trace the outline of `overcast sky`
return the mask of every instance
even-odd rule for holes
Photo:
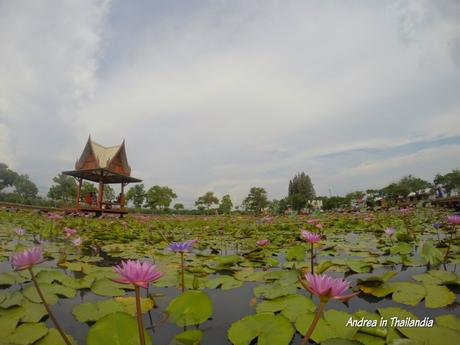
[[[212,189],[219,197],[228,192],[236,202],[240,202],[251,186],[265,187],[271,199],[287,195],[287,183],[296,172],[304,171],[310,175],[318,195],[341,194],[355,190],[381,187],[409,173],[431,180],[436,173],[445,173],[460,166],[460,1],[190,1],[92,1],[80,0],[28,1],[0,0],[0,159],[20,173],[27,173],[45,195],[54,176],[61,171],[72,169],[89,135],[98,143],[108,146],[119,144],[124,138],[133,176],[143,179],[147,188],[155,184],[171,186],[179,196],[178,200],[190,206],[198,195]]]

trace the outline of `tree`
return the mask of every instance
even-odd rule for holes
[[[195,205],[199,208],[206,208],[208,211],[212,205],[215,204],[219,204],[219,201],[212,191],[208,191],[203,195],[198,198],[195,202]]]
[[[136,208],[141,208],[144,202],[146,195],[144,184],[136,184],[128,190],[126,197],[127,197],[127,200],[132,202]]]
[[[315,198],[315,191],[313,185],[309,176],[303,172],[296,175],[293,179],[289,181],[288,194],[290,204],[293,209],[299,211],[305,207],[308,200],[311,200]]]
[[[82,183],[81,194],[83,196],[84,196],[90,193],[96,194],[98,193],[98,189],[91,183],[86,181]]]
[[[450,195],[450,193],[454,190],[460,190],[460,170],[453,169],[452,172],[448,173],[444,175],[437,174],[435,178],[434,179],[434,184],[440,186],[444,189],[446,193]]]
[[[106,202],[112,202],[114,201],[116,197],[114,189],[109,185],[108,184],[104,184],[103,189],[103,201]]]
[[[15,190],[14,192],[20,196],[21,198],[28,199],[34,199],[37,197],[38,189],[36,185],[30,180],[28,175],[26,174],[22,174],[24,175],[19,175],[15,180],[14,182]]]
[[[174,209],[177,211],[182,210],[184,209],[184,205],[181,203],[177,203],[174,205]]]
[[[74,178],[61,174],[60,174],[53,178],[54,185],[51,186],[48,192],[48,198],[55,200],[60,200],[66,202],[70,202],[76,198],[76,190],[77,186]]]
[[[18,174],[7,167],[9,166],[4,163],[0,163],[0,191],[1,191],[5,188],[13,186],[14,182],[18,178]]]
[[[230,195],[227,194],[222,197],[219,207],[219,213],[224,214],[228,214],[231,212],[233,205]]]
[[[145,197],[146,201],[146,206],[152,209],[163,209],[168,208],[171,203],[173,199],[177,198],[177,196],[172,189],[166,186],[162,187],[158,185],[155,185],[148,190]]]
[[[253,212],[258,215],[268,205],[267,193],[264,188],[256,187],[252,187],[247,197],[244,199],[243,204],[244,208],[248,211]]]
[[[411,175],[403,176],[399,181],[392,183],[385,187],[380,190],[382,195],[386,197],[391,199],[395,199],[399,196],[403,196],[406,197],[409,193],[418,191],[433,186],[429,182]]]

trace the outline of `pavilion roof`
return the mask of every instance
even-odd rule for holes
[[[102,168],[98,168],[94,169],[86,169],[67,171],[61,172],[65,175],[76,177],[95,182],[99,182],[102,177],[102,182],[106,184],[117,183],[134,183],[141,182],[142,180],[129,176],[121,174]]]

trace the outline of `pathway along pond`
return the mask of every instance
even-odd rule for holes
[[[78,344],[85,344],[88,332],[94,321],[80,322],[74,312],[79,305],[112,299],[117,295],[134,296],[133,292],[108,283],[104,288],[94,287],[97,280],[109,281],[113,265],[128,258],[154,261],[166,275],[148,288],[157,306],[143,314],[144,325],[150,333],[154,344],[169,344],[177,334],[190,329],[203,330],[202,344],[232,344],[227,333],[233,324],[247,316],[256,314],[260,305],[268,307],[267,301],[283,302],[288,295],[302,295],[318,304],[317,297],[302,289],[295,279],[296,269],[309,269],[309,248],[299,236],[300,229],[317,230],[316,223],[323,224],[322,232],[323,240],[316,247],[315,268],[333,277],[346,277],[354,288],[361,287],[361,293],[346,304],[336,301],[329,302],[325,309],[342,311],[351,315],[361,310],[375,314],[379,309],[392,307],[405,310],[422,319],[427,316],[433,319],[440,316],[444,318],[435,326],[441,331],[447,329],[460,339],[460,312],[458,306],[460,291],[460,269],[456,263],[460,262],[458,240],[451,244],[448,263],[444,269],[442,263],[433,261],[446,251],[450,226],[444,219],[447,213],[415,209],[409,216],[392,213],[335,214],[321,215],[315,223],[308,221],[313,217],[283,217],[267,220],[244,217],[213,217],[187,218],[167,217],[94,220],[82,217],[68,217],[56,219],[30,212],[0,212],[0,241],[3,260],[0,264],[0,328],[14,311],[30,308],[29,294],[26,290],[30,283],[24,274],[13,273],[7,259],[10,253],[23,247],[42,246],[51,259],[35,268],[42,271],[63,272],[52,278],[41,272],[43,282],[75,288],[75,298],[58,294],[58,302],[51,307],[65,331],[73,337]],[[169,242],[196,238],[200,239],[192,252],[186,254],[186,285],[188,289],[201,289],[211,298],[213,309],[211,318],[197,326],[180,327],[169,320],[165,312],[172,299],[181,294],[178,284],[179,256],[166,249]],[[349,337],[364,345],[392,343],[388,336],[375,336],[361,330]],[[62,233],[65,227],[74,228],[84,241],[81,247],[71,246]],[[302,311],[295,310],[295,305],[285,313],[290,316],[293,330]],[[75,281],[85,279],[86,273],[96,278],[85,287],[75,285]],[[290,342],[280,342],[275,344],[300,344],[302,335],[296,330]],[[382,230],[390,226],[397,228],[397,234],[390,240]],[[58,267],[57,261],[64,248],[68,260]],[[271,244],[262,248],[254,243],[260,239],[269,239]],[[427,344],[444,344],[446,339],[427,339]],[[27,230],[24,236],[18,237],[14,231],[18,226]],[[44,314],[37,322],[44,321],[50,329],[54,326]],[[397,273],[386,281],[381,278],[391,271]],[[438,230],[431,225],[444,220],[444,225]],[[91,246],[102,250],[99,256],[90,250]],[[21,297],[11,301],[15,291],[20,291]],[[454,323],[445,322],[447,314],[453,316]],[[437,298],[430,295],[430,288],[436,289]],[[390,292],[377,291],[378,286],[387,288]],[[413,233],[417,234],[415,240],[406,238]],[[68,281],[62,278],[62,273],[73,279]],[[399,337],[404,338],[408,335],[397,331]],[[147,297],[147,290],[142,289],[143,297]],[[372,282],[368,277],[381,277]],[[418,291],[425,288],[423,297]],[[285,312],[281,306],[276,312]],[[435,264],[427,265],[427,260]]]

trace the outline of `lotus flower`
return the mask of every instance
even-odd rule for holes
[[[47,217],[49,218],[47,219],[63,219],[63,216],[60,215],[55,213],[48,213]]]
[[[18,227],[14,229],[15,232],[17,236],[24,236],[26,232],[26,230],[22,228]]]
[[[82,241],[81,237],[76,237],[78,238],[73,239],[71,243],[72,243],[72,245],[76,247],[81,245]]]
[[[411,209],[409,208],[402,208],[399,210],[402,215],[408,215],[411,211]]]
[[[179,252],[184,252],[189,251],[198,240],[196,239],[192,240],[190,240],[182,242],[174,242],[170,243],[169,247],[172,251]]]
[[[148,262],[142,262],[138,260],[128,260],[126,261],[122,261],[120,265],[114,266],[114,270],[122,276],[119,278],[114,278],[111,280],[121,283],[128,284],[132,284],[139,287],[148,288],[149,282],[155,281],[162,277],[164,273],[157,270],[155,265]]]
[[[64,234],[66,238],[70,238],[71,237],[77,233],[77,230],[73,229],[74,228],[65,227],[63,231],[64,231]]]
[[[309,224],[315,224],[319,222],[321,220],[317,219],[308,219],[307,222]]]
[[[267,239],[263,239],[256,241],[256,244],[260,246],[264,246],[270,243],[271,242]]]
[[[391,227],[388,227],[384,229],[384,231],[388,236],[392,236],[395,232],[396,231],[395,229]]]
[[[433,223],[432,225],[435,229],[439,229],[441,225],[440,223]]]
[[[316,234],[305,230],[302,230],[301,233],[301,237],[308,242],[312,244],[314,244],[320,241],[321,240],[321,236],[320,234]]]
[[[330,299],[336,299],[344,302],[348,300],[358,293],[344,294],[344,292],[350,288],[350,282],[347,281],[340,278],[333,278],[328,276],[324,274],[316,274],[306,273],[305,278],[307,280],[307,284],[303,286],[309,291],[314,294],[318,296],[322,302],[326,302]]]
[[[323,229],[324,225],[323,227],[323,224],[319,223],[320,224],[316,224],[316,228],[321,229],[319,230]]]
[[[447,217],[449,223],[456,225],[460,224],[460,215],[451,215]]]
[[[30,268],[34,265],[44,262],[46,260],[43,258],[42,249],[39,247],[32,247],[34,248],[27,249],[21,252],[12,253],[10,257],[10,262],[13,267],[13,269],[17,271]]]

